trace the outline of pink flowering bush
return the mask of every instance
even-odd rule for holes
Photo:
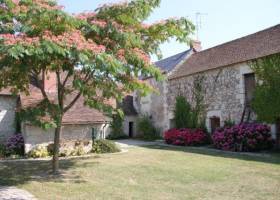
[[[271,136],[270,130],[269,126],[263,124],[253,123],[242,123],[244,124],[235,125],[231,127],[228,127],[217,129],[213,135],[212,138],[214,145],[216,148],[228,151],[256,151],[268,149],[272,147],[274,142]]]
[[[207,136],[205,132],[202,131],[204,130],[198,129],[189,129],[183,128],[185,129],[171,129],[165,132],[164,135],[165,142],[168,144],[184,146],[190,146],[201,145],[207,143]]]
[[[9,138],[8,139],[5,146],[7,156],[8,155],[23,155],[24,153],[24,139],[22,135],[22,134],[19,133],[14,135]]]

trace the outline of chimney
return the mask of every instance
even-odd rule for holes
[[[201,42],[197,40],[192,40],[190,46],[194,51],[195,52],[200,52],[202,49]]]

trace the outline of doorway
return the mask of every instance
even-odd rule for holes
[[[219,128],[221,125],[220,118],[215,116],[214,116],[210,118],[211,131],[212,135],[218,127]]]
[[[134,135],[133,133],[134,131],[134,122],[129,122],[129,136],[131,139]]]

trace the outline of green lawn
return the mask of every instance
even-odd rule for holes
[[[39,199],[59,200],[98,199],[142,199],[177,199],[187,200],[196,199],[235,200],[241,199],[244,200],[255,200],[259,199],[268,200],[279,200],[280,194],[280,154],[275,154],[268,158],[264,158],[249,156],[238,156],[226,153],[209,152],[205,150],[199,150],[191,148],[184,148],[176,147],[172,148],[155,146],[148,148],[134,148],[125,153],[106,155],[102,155],[84,159],[75,159],[61,161],[63,173],[60,177],[52,177],[47,174],[50,169],[50,164],[48,161],[42,162],[35,161],[31,162],[26,162],[0,163],[0,185],[15,185],[20,188],[24,188],[33,194]]]

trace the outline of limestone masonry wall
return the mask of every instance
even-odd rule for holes
[[[186,97],[191,104],[194,104],[193,99],[192,92],[194,77],[198,75],[204,76],[204,80],[203,83],[206,112],[207,119],[206,120],[206,125],[210,130],[210,118],[214,116],[221,118],[221,125],[223,125],[224,121],[229,119],[233,120],[237,123],[239,123],[241,119],[244,106],[245,91],[244,86],[244,74],[252,73],[250,67],[245,63],[240,64],[232,65],[227,67],[206,71],[202,73],[194,75],[187,76],[182,78],[169,80],[167,98],[169,117],[171,119],[173,118],[172,111],[174,108],[175,103],[175,99],[178,95],[182,95]]]

